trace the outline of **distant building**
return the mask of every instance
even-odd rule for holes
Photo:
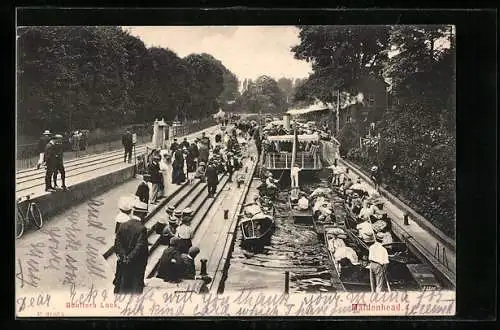
[[[353,90],[358,91],[358,94],[349,98],[341,107],[340,116],[340,125],[341,129],[346,123],[364,123],[368,124],[377,121],[388,108],[390,104],[390,99],[388,90],[389,84],[381,77],[373,75],[368,75],[358,80],[359,81],[353,86]]]

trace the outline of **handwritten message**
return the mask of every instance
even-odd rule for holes
[[[66,293],[41,294],[17,298],[17,310],[18,316],[37,316],[40,311],[44,316],[47,310],[56,311],[67,316],[98,316],[137,317],[178,316],[212,317],[229,316],[237,317],[268,316],[373,316],[379,315],[408,316],[450,316],[455,314],[455,293],[450,291],[400,292],[372,293],[368,292],[356,293],[341,292],[310,294],[290,294],[244,290],[240,292],[219,295],[214,293],[198,294],[188,287],[181,291],[165,290],[147,286],[141,295],[116,294],[109,289],[99,289],[93,285],[86,288],[78,288],[72,285]]]

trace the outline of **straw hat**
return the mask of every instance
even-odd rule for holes
[[[383,240],[385,236],[385,233],[383,232],[380,232],[376,233],[376,239],[379,240]]]
[[[182,215],[182,210],[178,209],[176,209],[175,211],[174,209],[173,215],[177,217],[181,217]]]
[[[175,209],[176,208],[172,205],[168,206],[166,209],[166,213],[170,215],[172,215],[174,213]]]
[[[118,204],[118,208],[123,211],[126,212],[131,211],[135,201],[132,201],[130,197],[128,196],[123,196],[119,199]]]
[[[189,207],[186,208],[182,211],[182,215],[183,217],[188,216],[192,216],[193,212],[193,210]]]
[[[204,162],[200,162],[199,165],[202,166],[206,165],[206,163]]]
[[[171,224],[178,224],[178,222],[179,218],[175,216],[170,216],[168,221],[170,225]]]
[[[52,133],[48,130],[45,130],[43,133],[43,135],[49,135]]]

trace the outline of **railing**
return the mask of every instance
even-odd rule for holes
[[[68,145],[64,154],[64,159],[69,160],[91,154],[95,154],[108,151],[118,150],[123,148],[121,140],[123,131],[106,134],[105,136],[95,137],[90,133],[85,142],[86,148],[80,150],[73,145]],[[17,145],[16,160],[16,166],[17,170],[31,168],[37,165],[39,154],[38,147],[38,143]],[[175,127],[175,136],[183,136],[209,127],[215,125],[215,120],[210,119],[195,123],[190,123],[186,125]],[[137,125],[133,130],[137,135],[137,144],[151,143],[152,133],[152,127],[149,125]]]
[[[292,153],[286,152],[266,152],[265,157],[264,165],[269,169],[287,169],[292,167]],[[322,165],[319,157],[319,153],[303,152],[298,152],[296,156],[296,162],[301,169],[320,169]]]

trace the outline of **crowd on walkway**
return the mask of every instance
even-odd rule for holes
[[[180,144],[176,138],[171,143],[169,150],[153,150],[150,155],[147,174],[143,176],[134,196],[123,196],[118,203],[119,212],[116,218],[116,236],[114,250],[118,257],[114,283],[116,293],[141,293],[144,287],[144,279],[148,256],[148,233],[143,223],[149,204],[157,204],[160,199],[165,197],[165,187],[167,166],[171,165],[172,171],[171,184],[184,184],[191,174],[207,183],[209,197],[215,197],[220,173],[226,173],[230,182],[234,172],[242,168],[242,154],[250,138],[247,128],[237,125],[228,132],[225,128],[216,134],[213,141],[203,132],[200,138],[196,138],[191,142],[185,137]],[[159,243],[166,246],[154,276],[168,282],[177,282],[182,280],[199,278],[206,280],[206,276],[196,276],[195,258],[201,251],[193,245],[194,230],[191,224],[195,212],[189,207],[182,209],[176,209],[175,205],[168,205],[165,213],[151,230],[160,235]]]

